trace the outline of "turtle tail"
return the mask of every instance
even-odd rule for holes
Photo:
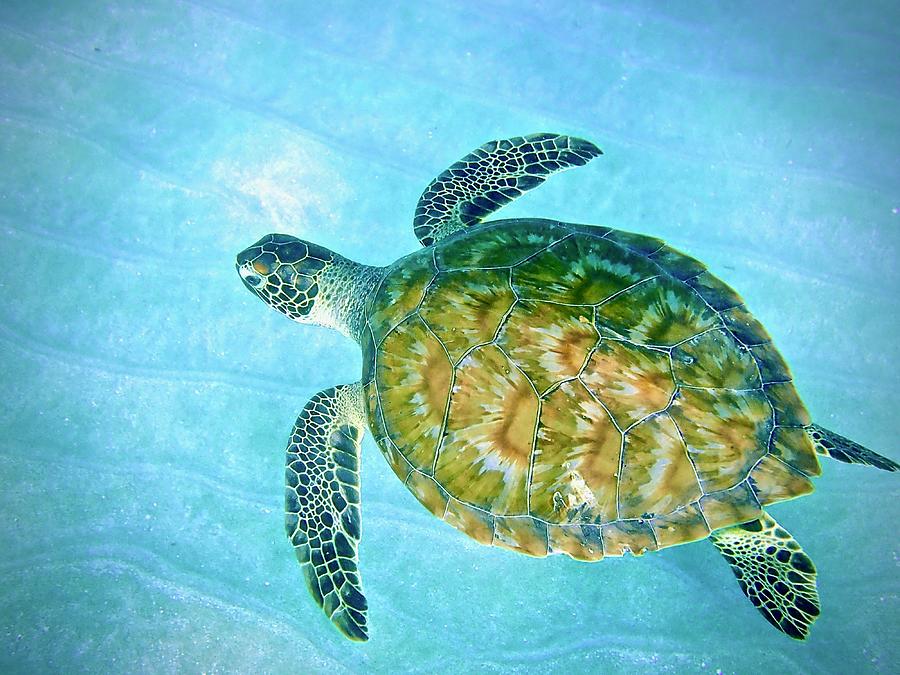
[[[805,428],[807,433],[813,442],[818,453],[846,463],[867,465],[891,472],[900,471],[900,466],[895,462],[872,451],[840,435],[815,424],[811,424]]]

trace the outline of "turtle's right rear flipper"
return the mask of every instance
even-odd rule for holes
[[[813,424],[806,427],[806,431],[813,442],[818,453],[846,463],[866,465],[893,472],[900,470],[900,466],[895,462],[872,451],[840,435],[817,425]]]

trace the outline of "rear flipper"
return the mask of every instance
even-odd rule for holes
[[[806,427],[806,432],[812,440],[818,453],[846,463],[866,465],[893,472],[900,470],[900,465],[842,436],[815,424]]]
[[[802,640],[807,637],[810,626],[820,613],[816,582],[815,566],[796,541],[768,515],[764,514],[760,519],[712,532],[710,539],[731,566],[741,588],[754,605],[771,624],[792,638]]]

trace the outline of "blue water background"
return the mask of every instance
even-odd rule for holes
[[[343,640],[312,602],[282,530],[283,448],[295,415],[314,391],[359,378],[359,349],[337,333],[291,323],[246,293],[233,270],[233,254],[269,231],[292,232],[364,262],[383,265],[417,248],[410,220],[421,189],[447,165],[486,140],[539,131],[569,132],[598,142],[606,154],[588,166],[557,177],[503,210],[503,217],[550,217],[649,233],[697,257],[741,292],[791,363],[796,382],[816,420],[898,459],[897,381],[900,358],[900,12],[895,2],[523,2],[519,0],[384,2],[13,2],[0,3],[0,381],[4,391],[0,420],[0,669],[13,672],[753,672],[898,672],[900,627],[897,475],[828,461],[815,494],[771,509],[817,563],[823,615],[803,645],[770,628],[741,594],[729,569],[707,542],[589,566],[559,557],[537,560],[478,545],[428,514],[394,477],[369,436],[364,443],[362,571],[371,608],[372,640],[362,647]]]

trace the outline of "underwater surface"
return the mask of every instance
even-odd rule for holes
[[[343,639],[310,598],[283,529],[283,450],[294,419],[313,392],[360,377],[357,345],[334,331],[292,323],[250,295],[234,271],[234,254],[270,231],[292,233],[369,264],[387,264],[419,247],[410,223],[419,193],[443,168],[487,140],[548,130],[596,141],[605,154],[587,166],[558,176],[502,210],[500,217],[548,217],[648,233],[698,258],[739,291],[776,340],[816,421],[898,460],[897,374],[900,361],[900,12],[895,2],[720,3],[455,1],[302,3],[231,0],[48,3],[7,1],[0,4],[0,290],[0,372],[4,393],[0,417],[0,669],[9,672],[762,672],[896,672],[900,660],[899,475],[825,460],[815,494],[770,508],[816,563],[823,613],[805,644],[792,641],[768,625],[741,593],[729,568],[708,541],[591,565],[560,557],[534,559],[478,544],[427,513],[400,484],[368,435],[363,446],[361,569],[370,606],[371,641],[361,646]]]

